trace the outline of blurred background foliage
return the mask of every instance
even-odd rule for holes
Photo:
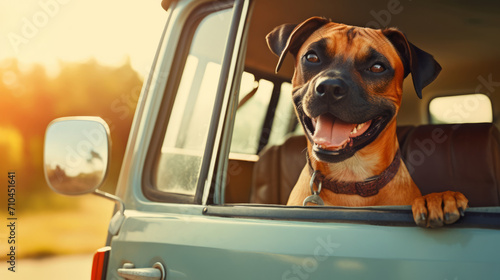
[[[103,66],[95,60],[89,60],[83,63],[70,63],[60,62],[60,71],[54,75],[48,75],[43,66],[36,64],[27,67],[19,65],[17,59],[9,59],[0,62],[0,92],[2,96],[0,104],[0,155],[4,158],[0,162],[0,170],[7,170],[16,171],[18,178],[23,183],[18,184],[18,190],[26,200],[31,200],[49,191],[43,172],[43,153],[44,133],[49,123],[55,118],[70,116],[98,116],[103,118],[110,127],[112,142],[112,156],[109,175],[102,189],[113,193],[117,179],[136,105],[141,91],[142,79],[131,66],[129,60],[117,67]],[[26,204],[19,211],[29,210],[31,205]]]

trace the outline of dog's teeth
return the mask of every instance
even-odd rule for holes
[[[351,131],[351,134],[353,134],[357,133],[357,129],[358,131],[357,127],[353,127],[355,128]]]

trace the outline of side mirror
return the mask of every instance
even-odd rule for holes
[[[124,214],[125,206],[123,201],[119,197],[102,191],[98,189],[102,184],[106,177],[109,165],[111,147],[110,142],[110,135],[109,128],[105,121],[98,117],[68,117],[54,120],[49,125],[46,131],[44,149],[44,169],[46,181],[52,190],[58,193],[66,195],[79,195],[92,193],[111,200],[117,203],[118,208],[111,220],[109,226],[109,232],[113,235],[117,234],[124,220]]]
[[[110,158],[110,138],[109,127],[101,118],[95,117],[70,117],[56,119],[50,123],[46,131],[44,149],[44,168],[46,180],[51,189],[58,193],[68,195],[78,195],[92,193],[100,187],[107,174],[109,158]]]

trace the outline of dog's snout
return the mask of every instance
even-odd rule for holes
[[[339,78],[320,78],[316,83],[315,94],[321,97],[326,96],[330,96],[334,98],[336,100],[340,99],[346,95],[347,93],[347,86],[345,82],[341,79]]]

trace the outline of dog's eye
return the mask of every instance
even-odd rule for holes
[[[316,53],[312,52],[310,52],[305,55],[305,59],[309,62],[313,63],[317,63],[321,61],[320,60]]]
[[[386,69],[382,64],[378,63],[377,63],[373,65],[368,69],[371,72],[376,73],[380,73],[386,70]]]

